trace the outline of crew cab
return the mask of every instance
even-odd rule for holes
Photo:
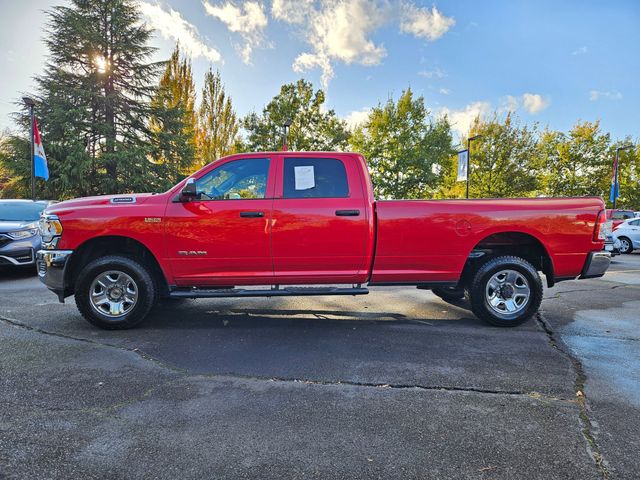
[[[364,157],[356,153],[314,152],[263,152],[233,155],[211,163],[162,194],[125,194],[74,199],[48,207],[40,222],[44,250],[37,252],[39,278],[62,300],[73,294],[80,313],[92,324],[107,329],[129,328],[143,321],[159,298],[204,298],[303,295],[356,295],[369,293],[368,286],[401,285],[430,289],[449,302],[467,296],[474,315],[496,326],[515,326],[532,317],[539,309],[543,293],[541,271],[549,287],[562,280],[603,276],[609,265],[610,253],[602,251],[608,228],[602,198],[559,198],[450,200],[376,200]]]

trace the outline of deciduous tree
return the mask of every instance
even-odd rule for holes
[[[343,150],[347,147],[350,134],[345,122],[337,117],[333,110],[324,108],[325,95],[322,90],[314,91],[312,83],[302,79],[294,83],[282,85],[279,93],[266,105],[261,114],[251,113],[243,120],[243,125],[248,134],[247,143],[247,149],[259,151],[276,150],[282,149],[282,126],[287,120],[291,120],[291,124],[288,139],[288,150],[306,151],[319,150]]]
[[[441,179],[443,168],[447,166],[449,158],[452,153],[450,125],[446,119],[433,119],[426,108],[423,97],[414,98],[411,89],[404,90],[396,103],[391,97],[385,104],[380,104],[372,110],[367,120],[357,128],[351,140],[352,148],[364,154],[367,158],[376,194],[382,198],[431,198]]]

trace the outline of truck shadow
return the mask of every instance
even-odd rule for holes
[[[429,326],[441,325],[470,326],[486,326],[466,310],[454,318],[439,318],[428,316],[408,316],[402,313],[383,311],[344,310],[277,308],[217,308],[213,305],[198,305],[197,301],[186,307],[182,305],[163,305],[152,312],[150,316],[138,329],[145,329],[149,328],[166,330],[175,329],[179,330],[204,329],[277,329],[282,328],[303,329],[320,327],[325,328],[350,328],[367,325],[384,324],[394,325],[411,324]]]

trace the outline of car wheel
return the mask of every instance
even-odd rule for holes
[[[620,249],[620,253],[624,254],[628,254],[633,252],[633,246],[631,240],[626,237],[619,237],[620,243],[621,244]]]
[[[468,290],[469,299],[472,311],[479,318],[495,326],[504,327],[511,327],[519,325],[530,319],[538,310],[542,301],[543,291],[542,281],[535,267],[522,258],[514,256],[503,256],[489,259],[478,269]]]
[[[453,287],[438,287],[431,290],[437,296],[449,303],[455,303],[461,301],[464,297],[465,294],[464,289]]]
[[[88,322],[98,327],[111,330],[131,328],[140,323],[148,314],[156,301],[157,295],[155,284],[147,267],[128,257],[116,256],[108,256],[90,262],[81,270],[77,278],[75,292],[75,300],[79,311]]]

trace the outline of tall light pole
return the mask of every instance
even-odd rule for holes
[[[616,210],[618,192],[619,190],[618,182],[619,160],[619,151],[625,150],[633,148],[633,145],[627,145],[625,146],[617,147],[616,150],[615,165],[613,193],[613,209]]]
[[[288,150],[288,146],[287,139],[289,130],[292,123],[292,119],[288,119],[284,122],[283,127],[283,144],[282,148],[283,152]]]
[[[32,200],[36,200],[35,193],[35,176],[34,153],[34,107],[35,103],[33,99],[26,96],[22,98],[25,105],[28,107],[30,116],[30,150],[31,172],[31,194]]]
[[[467,167],[466,190],[466,199],[469,199],[469,191],[470,171],[470,166],[471,152],[470,148],[471,142],[472,141],[482,136],[478,134],[474,136],[467,139]]]

